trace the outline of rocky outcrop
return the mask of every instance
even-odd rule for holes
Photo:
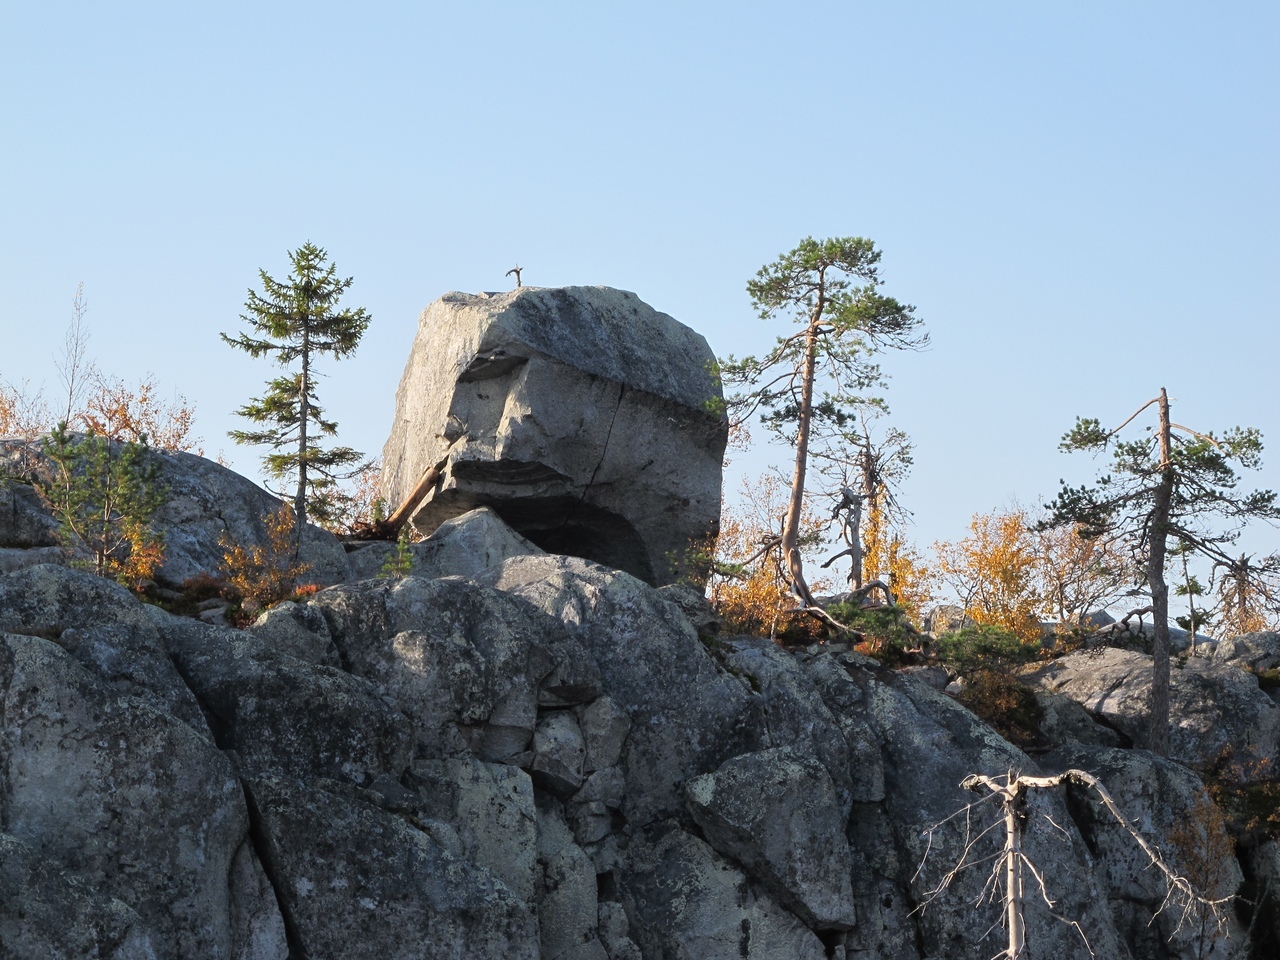
[[[1177,658],[1170,672],[1170,757],[1196,769],[1208,770],[1230,753],[1235,763],[1254,771],[1253,776],[1268,776],[1280,752],[1280,708],[1260,689],[1256,678],[1246,671],[1202,658]],[[1077,652],[1023,671],[1022,678],[1039,690],[1066,695],[1127,739],[1127,744],[1145,748],[1149,734],[1151,657],[1137,652],[1112,648]]]
[[[145,607],[120,587],[59,566],[36,566],[0,578],[0,930],[7,957],[230,958],[347,957],[591,960],[841,958],[985,960],[998,950],[1000,907],[982,895],[1000,839],[992,808],[959,787],[969,773],[1045,772],[1075,764],[1103,775],[1129,817],[1150,825],[1161,845],[1203,795],[1192,774],[1139,752],[1077,747],[1035,763],[929,684],[837,647],[793,654],[761,638],[700,636],[683,609],[631,575],[574,557],[528,553],[476,564],[473,577],[384,579],[344,584],[269,610],[247,631],[232,631]],[[1028,798],[1025,852],[1044,874],[1055,908],[1027,900],[1029,957],[1073,960],[1091,955],[1078,934],[1054,915],[1078,920],[1095,954],[1119,960],[1195,956],[1200,944],[1182,936],[1168,946],[1147,928],[1162,891],[1085,799],[1059,789]],[[1225,861],[1223,893],[1239,878]],[[942,883],[966,859],[979,864]]]
[[[393,506],[407,500],[430,468],[441,470],[411,519],[423,535],[449,519],[477,506],[490,506],[516,531],[547,551],[588,557],[657,585],[673,581],[689,545],[716,530],[719,515],[721,461],[727,434],[724,419],[714,412],[721,392],[709,369],[714,357],[701,336],[626,292],[603,287],[523,288],[504,294],[448,294],[425,309],[397,394],[395,420],[383,454],[382,491]]]
[[[198,574],[217,575],[225,552],[221,539],[249,548],[267,543],[267,518],[281,506],[278,498],[230,469],[190,453],[153,449],[147,455],[157,468],[159,480],[166,492],[164,502],[152,521],[152,528],[164,538],[164,558],[155,575],[157,582],[174,588]],[[40,445],[12,438],[0,438],[0,477],[10,478],[0,481],[0,568],[14,569],[61,559],[50,550],[60,543],[57,524],[30,484],[21,481],[41,458]],[[309,524],[303,530],[301,560],[309,565],[307,581],[327,586],[350,579],[352,573],[341,544],[328,532]]]
[[[1242,882],[1241,868],[1233,853],[1233,844],[1200,778],[1186,767],[1143,751],[1073,745],[1048,754],[1042,761],[1047,770],[1083,769],[1098,778],[1124,812],[1181,876],[1187,877],[1205,897],[1228,904]],[[1245,935],[1230,909],[1221,910],[1221,926],[1203,904],[1188,910],[1161,910],[1167,889],[1160,874],[1122,826],[1106,811],[1095,793],[1072,784],[1069,790],[1076,822],[1088,846],[1101,864],[1104,890],[1122,934],[1139,956],[1183,956],[1219,960],[1234,956]]]
[[[416,577],[430,579],[448,576],[472,576],[513,556],[541,554],[545,552],[512,530],[489,508],[481,507],[444,522],[428,538],[408,545],[411,558],[409,573]],[[348,554],[352,580],[370,579],[379,576],[388,558],[397,548],[397,544],[384,541],[374,541],[356,545]]]

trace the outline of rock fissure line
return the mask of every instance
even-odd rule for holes
[[[571,507],[562,521],[552,532],[553,535],[568,526],[576,514],[577,510],[585,501],[606,458],[615,424],[626,389],[626,384],[618,383],[619,393],[598,461],[580,496],[575,504]]]
[[[272,857],[265,824],[248,779],[237,770],[238,779],[244,795],[249,825],[248,836],[276,901],[283,922],[288,953],[288,960],[310,960],[296,919],[282,890],[283,883],[277,876],[278,869]]]

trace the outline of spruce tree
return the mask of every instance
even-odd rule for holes
[[[326,353],[337,359],[352,355],[371,320],[364,309],[338,309],[338,301],[350,286],[353,278],[340,279],[325,250],[309,242],[289,253],[292,269],[287,279],[279,282],[261,269],[262,294],[250,289],[242,318],[252,329],[235,337],[221,334],[223,340],[255,357],[269,356],[289,372],[267,382],[267,392],[239,409],[237,414],[263,427],[252,430],[233,430],[228,434],[239,444],[265,445],[273,450],[262,458],[267,473],[275,480],[297,480],[292,494],[298,538],[309,517],[322,524],[337,518],[336,483],[358,471],[364,455],[346,446],[323,449],[320,438],[336,436],[338,424],[325,418],[316,396],[315,358]]]

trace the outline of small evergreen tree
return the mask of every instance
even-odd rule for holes
[[[402,528],[393,551],[389,552],[380,570],[378,577],[392,579],[400,579],[410,574],[413,564],[413,555],[410,549],[409,533],[407,528]]]
[[[148,525],[164,501],[164,491],[155,463],[149,459],[145,435],[140,442],[115,442],[96,434],[75,435],[68,432],[65,423],[60,423],[44,441],[45,465],[35,476],[36,487],[58,521],[65,546],[86,551],[95,574],[113,579],[138,590],[159,565],[163,552],[163,541]]]
[[[337,482],[357,473],[364,455],[348,447],[321,448],[320,438],[337,435],[337,423],[326,419],[315,395],[316,375],[312,364],[317,356],[325,353],[339,359],[353,353],[371,320],[364,309],[336,309],[339,300],[353,282],[352,278],[340,279],[325,250],[309,242],[289,254],[293,269],[284,283],[259,270],[263,294],[250,290],[243,319],[251,326],[253,335],[242,332],[236,337],[221,334],[223,340],[255,357],[270,356],[283,368],[297,367],[296,371],[268,381],[267,392],[239,409],[237,414],[264,428],[229,432],[236,443],[267,446],[273,451],[262,458],[267,472],[274,480],[297,479],[292,503],[296,517],[295,540],[309,519],[324,523],[338,520]]]

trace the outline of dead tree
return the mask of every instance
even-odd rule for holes
[[[1093,775],[1078,769],[1071,769],[1049,777],[1021,775],[1011,771],[1002,778],[970,774],[959,786],[984,796],[924,831],[931,846],[934,834],[945,824],[962,816],[968,818],[976,807],[991,800],[999,804],[1002,819],[978,831],[968,830],[965,845],[957,862],[924,897],[919,909],[924,909],[944,893],[959,874],[970,867],[991,862],[991,874],[978,899],[979,903],[999,897],[1003,905],[1007,940],[1005,949],[992,960],[1023,960],[1026,955],[1026,933],[1025,914],[1027,875],[1032,878],[1032,890],[1043,900],[1051,916],[1075,929],[1093,956],[1080,922],[1057,914],[1042,872],[1023,852],[1023,834],[1028,821],[1024,815],[1027,790],[1052,789],[1070,781],[1096,793],[1103,806],[1134,840],[1166,882],[1166,894],[1157,914],[1172,907],[1180,910],[1178,929],[1199,910],[1206,910],[1220,929],[1227,921],[1222,909],[1227,899],[1212,900],[1197,892],[1125,818],[1104,786]],[[984,836],[1004,829],[1003,850],[995,857],[975,857],[975,847]],[[918,877],[928,857],[928,848],[916,873]]]

